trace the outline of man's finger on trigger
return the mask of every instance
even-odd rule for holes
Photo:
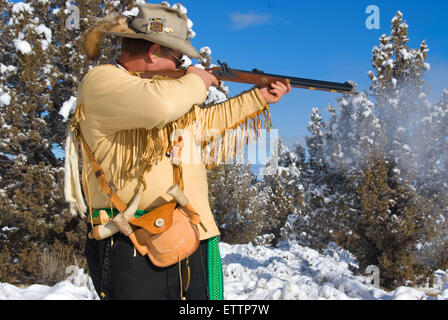
[[[282,89],[282,86],[277,84],[278,83],[272,83],[271,86],[272,88],[277,89]]]
[[[287,88],[286,84],[281,81],[276,81],[276,85],[277,84],[283,88]]]
[[[278,81],[278,85],[277,88],[283,91],[287,91],[287,89],[288,87],[284,84],[282,82]]]
[[[280,92],[278,89],[271,89],[269,92],[274,95],[277,96],[281,93]]]

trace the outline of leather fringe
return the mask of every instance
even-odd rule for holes
[[[213,136],[204,138],[204,132],[201,140],[202,160],[207,169],[207,170],[224,163],[231,163],[237,154],[244,150],[245,146],[251,143],[262,135],[263,130],[269,132],[272,125],[270,118],[270,113],[269,106],[267,103],[262,110],[255,112],[241,120],[241,121],[229,128],[217,133]],[[203,120],[202,125],[203,131],[211,127],[207,122]]]
[[[173,145],[174,135],[177,129],[183,129],[193,124],[202,126],[201,139],[202,162],[208,170],[220,164],[232,161],[238,153],[242,151],[246,145],[261,136],[263,128],[268,131],[272,126],[270,116],[269,105],[266,104],[262,109],[246,117],[231,127],[211,137],[205,136],[206,130],[212,126],[204,114],[198,111],[199,107],[194,106],[181,118],[166,125],[162,128],[125,130],[119,131],[113,144],[112,165],[111,170],[112,180],[119,191],[130,178],[137,177],[146,166],[150,167],[160,162]],[[82,104],[77,106],[72,122],[72,131],[76,132],[79,121],[85,118],[84,105]]]

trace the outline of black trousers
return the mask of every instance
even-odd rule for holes
[[[95,289],[100,297],[104,299],[110,299],[157,300],[176,300],[181,298],[180,293],[181,288],[178,264],[163,268],[155,266],[147,256],[141,256],[137,251],[134,257],[134,247],[130,240],[120,233],[113,236],[113,246],[110,238],[99,241],[87,238],[85,245],[85,256],[87,260],[89,270]],[[207,241],[201,241],[198,249],[188,258],[191,271],[191,283],[184,295],[188,300],[208,300],[208,294]],[[91,230],[90,224],[87,232]],[[180,263],[185,265],[185,260]]]

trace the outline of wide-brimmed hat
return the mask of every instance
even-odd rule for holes
[[[196,58],[200,58],[198,51],[193,47],[188,38],[188,29],[187,25],[188,19],[186,15],[177,10],[164,5],[152,4],[144,4],[138,6],[139,12],[132,20],[129,26],[136,33],[124,32],[120,32],[104,31],[109,34],[129,38],[144,39],[180,52],[190,57]]]

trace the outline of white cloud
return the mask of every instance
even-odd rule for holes
[[[232,23],[232,27],[235,29],[241,29],[253,26],[268,24],[271,20],[271,16],[268,14],[246,13],[235,12],[230,14],[230,19]]]

